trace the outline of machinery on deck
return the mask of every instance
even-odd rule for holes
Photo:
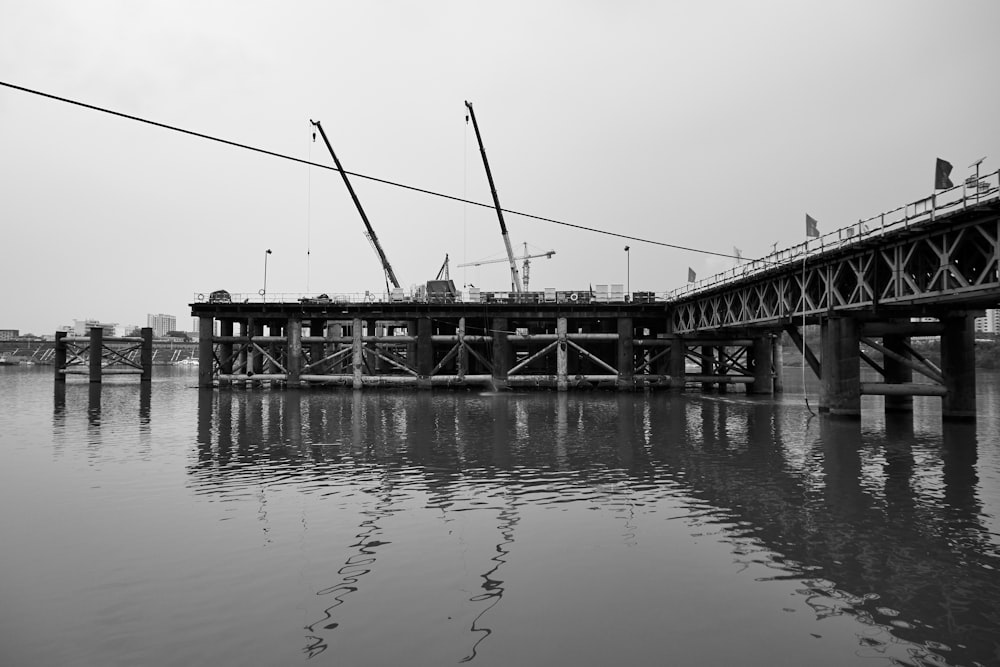
[[[339,171],[358,211],[364,223],[366,230],[365,235],[378,255],[386,277],[398,294],[402,295],[399,281],[396,277],[385,253],[351,184],[346,171],[344,170],[331,145],[320,122],[310,120],[311,124],[315,126],[319,131],[325,144]]]
[[[471,102],[465,101],[476,135],[495,206],[510,267],[512,288],[516,293],[520,293],[524,290],[513,253],[501,207],[481,136]]]

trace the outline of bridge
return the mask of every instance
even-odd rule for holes
[[[389,386],[532,387],[562,390],[596,388],[681,390],[694,385],[711,392],[742,384],[748,393],[770,394],[783,391],[781,333],[790,335],[821,384],[820,411],[858,418],[862,395],[884,395],[886,411],[912,411],[913,396],[939,396],[946,420],[975,417],[974,317],[1000,301],[1000,170],[781,251],[672,292],[613,297],[599,291],[477,295],[476,300],[436,302],[370,296],[361,302],[326,296],[267,302],[251,298],[194,300],[191,313],[200,319],[199,384],[204,387],[268,383],[294,387],[315,384],[345,385],[358,389]],[[941,361],[938,365],[910,345],[916,336],[940,339]],[[813,350],[804,330],[819,325],[819,350]],[[874,369],[881,381],[862,382],[862,363]]]
[[[759,337],[762,331],[787,331],[821,383],[820,409],[836,414],[858,416],[861,395],[884,395],[887,411],[911,410],[913,395],[941,396],[945,418],[967,418],[975,415],[974,317],[1000,302],[1000,172],[993,173],[804,243],[674,292],[668,306],[671,332],[683,338],[719,334],[747,338]],[[939,336],[942,362],[939,367],[910,346],[912,336]],[[820,325],[820,355],[806,344],[802,331],[808,325]],[[861,382],[861,363],[880,374],[882,382]],[[701,355],[711,365],[713,350],[706,346]],[[915,373],[921,376],[921,382],[912,382]]]

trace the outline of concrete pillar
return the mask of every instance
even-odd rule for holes
[[[233,353],[233,343],[229,342],[222,342],[219,347],[220,351],[220,373],[225,374],[231,374],[233,370],[232,351]],[[227,318],[220,320],[220,336],[234,336],[234,320]]]
[[[99,327],[90,327],[89,360],[89,381],[92,383],[101,383],[102,379],[102,362],[103,340],[103,328]]]
[[[246,343],[240,343],[240,350],[237,355],[236,367],[243,369],[243,374],[250,370],[247,348]],[[240,322],[240,333],[241,337],[245,337],[251,335],[251,327],[248,319]]]
[[[885,356],[883,360],[884,372],[884,382],[892,384],[913,382],[913,372],[911,368],[893,358]],[[913,397],[904,395],[886,395],[884,399],[884,409],[886,413],[897,412],[913,412]],[[883,344],[887,349],[909,359],[907,349],[910,341],[909,336],[895,334],[883,336]]]
[[[311,342],[309,348],[310,363],[313,364],[326,357],[326,345],[322,342]],[[326,321],[322,319],[310,319],[309,334],[312,337],[319,337],[325,335]],[[312,373],[322,373],[324,364],[318,366],[314,366],[310,371]]]
[[[343,324],[340,322],[336,322],[327,325],[326,336],[328,340],[335,338],[339,338],[343,336]],[[328,372],[332,374],[343,374],[345,367],[345,361],[341,358],[331,365]],[[342,343],[335,343],[331,341],[327,349],[330,354],[336,353],[341,350]]]
[[[417,383],[418,388],[431,389],[431,374],[434,368],[434,351],[432,338],[433,332],[433,323],[430,317],[421,317],[417,322],[417,339],[416,346],[417,370],[418,374]]]
[[[66,344],[65,339],[67,335],[67,331],[57,331],[55,334],[54,361],[55,382],[66,382],[66,375],[64,372],[66,365]]]
[[[766,335],[753,338],[752,344],[749,350],[749,367],[754,379],[754,383],[747,387],[747,393],[756,394],[773,394],[772,371],[772,349],[770,337]]]
[[[362,390],[363,382],[363,343],[362,339],[363,333],[363,321],[359,318],[352,319],[352,366],[353,380],[352,385],[355,390]]]
[[[417,320],[407,320],[407,332],[408,336],[414,339],[414,342],[408,343],[406,347],[406,354],[407,362],[411,369],[417,370],[418,364],[417,344],[415,340],[418,335],[418,327]]]
[[[973,316],[968,315],[942,318],[944,329],[941,335],[941,370],[944,377],[946,393],[942,400],[942,417],[947,420],[974,419],[976,414],[975,357]]]
[[[140,361],[141,371],[140,381],[144,383],[151,383],[152,373],[153,345],[153,330],[149,327],[141,328],[141,336],[142,340],[140,352]]]
[[[251,344],[249,354],[248,375],[261,373],[263,370],[263,357],[260,351]],[[264,327],[263,323],[257,320],[250,319],[250,332],[250,337],[263,336]]]
[[[617,323],[618,343],[617,347],[618,387],[620,391],[634,391],[634,342],[633,321],[631,317],[619,317]]]
[[[704,345],[700,347],[702,351],[701,368],[702,375],[714,375],[716,371],[715,355],[716,351],[714,347]],[[708,393],[712,391],[714,387],[714,383],[708,382],[702,382],[702,391]]]
[[[860,418],[861,399],[860,390],[860,372],[859,327],[857,321],[849,317],[829,317],[822,322],[821,329],[822,348],[821,363],[822,379],[821,384],[820,411],[843,417]]]
[[[784,366],[783,359],[783,353],[782,336],[781,333],[771,336],[771,344],[772,350],[771,357],[771,361],[773,376],[773,393],[780,394],[784,393],[783,370]]]
[[[286,327],[286,335],[287,351],[286,362],[287,374],[286,385],[289,387],[298,387],[300,383],[300,379],[302,352],[301,339],[302,322],[301,319],[292,317],[288,319]]]
[[[567,317],[557,317],[557,330],[558,342],[556,352],[556,359],[557,391],[564,392],[568,390],[568,349],[567,336],[568,328]]]
[[[199,387],[206,388],[213,387],[214,371],[213,338],[214,330],[214,317],[202,315],[199,319]]]
[[[494,317],[492,321],[493,345],[493,381],[496,389],[505,389],[507,385],[508,371],[510,367],[511,355],[511,346],[508,336],[508,318]]]
[[[685,341],[680,336],[674,336],[671,340],[669,359],[668,373],[670,376],[670,387],[671,391],[679,392],[685,390],[686,358],[686,350]]]

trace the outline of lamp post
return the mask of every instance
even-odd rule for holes
[[[630,289],[630,246],[627,245],[623,248],[626,253],[627,261],[627,271],[626,294],[626,301],[628,301],[631,290]]]
[[[267,260],[269,255],[272,254],[272,250],[268,248],[265,252],[264,263],[264,271],[263,288],[260,292],[262,300],[266,302],[266,292],[267,270]]]

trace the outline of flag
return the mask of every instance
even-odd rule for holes
[[[811,215],[806,214],[806,235],[809,237],[819,237],[820,235],[818,227],[818,222],[810,216]]]
[[[695,271],[691,268],[689,266],[688,271],[688,282],[692,283],[696,281],[696,275]]]
[[[935,178],[935,189],[945,189],[953,187],[953,184],[949,177],[952,170],[952,165],[948,162],[937,157],[936,163]]]
[[[734,246],[733,247],[733,252],[735,256],[738,261],[742,259],[742,254],[740,249]]]

